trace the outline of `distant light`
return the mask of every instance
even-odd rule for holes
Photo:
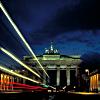
[[[85,72],[88,72],[89,70],[90,69],[85,69]]]
[[[50,90],[48,90],[48,92],[53,92]]]
[[[89,76],[89,70],[90,69],[85,69],[85,72],[87,72]]]
[[[73,87],[76,88],[76,86]]]
[[[67,87],[65,86],[62,88],[65,89]]]
[[[5,49],[1,47],[0,50],[2,51],[13,59],[21,65],[27,69],[40,78],[40,75],[38,74],[34,71],[21,61],[11,53]]]
[[[45,85],[42,87],[47,88],[48,88],[48,85]]]
[[[3,12],[6,16],[13,27],[17,33],[24,43],[28,49],[31,53],[32,55],[36,60],[42,69],[48,77],[49,77],[49,76],[45,70],[40,63],[36,56],[27,42],[18,28],[11,18],[6,10],[0,0],[0,7]]]
[[[95,95],[99,93],[91,92],[69,92],[75,94],[87,95]]]
[[[17,73],[9,69],[4,67],[5,66],[0,66],[0,68],[1,70],[6,72],[12,74],[21,78],[23,78],[27,80],[31,81],[35,83],[40,83],[40,82],[27,77],[23,75]]]
[[[52,89],[56,89],[56,88],[52,86],[48,86],[52,88]]]

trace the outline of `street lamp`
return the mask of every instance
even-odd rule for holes
[[[86,85],[87,83],[86,89],[88,89],[87,91],[89,92],[89,69],[85,69],[85,71],[86,73],[87,71],[88,75],[86,79]]]
[[[90,69],[85,69],[85,72],[87,72],[89,76],[89,70]]]

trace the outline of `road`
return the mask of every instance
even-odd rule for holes
[[[87,99],[89,97],[90,98],[91,96],[93,100],[93,97],[95,99],[99,97],[100,97],[100,94],[95,93],[97,94],[92,93],[94,94],[90,93],[91,94],[87,93],[89,94],[86,93],[86,95],[84,91],[84,93],[79,92],[78,94],[78,92],[68,93],[38,93],[26,92],[24,93],[2,93],[0,94],[0,98],[2,98],[2,100],[18,100],[22,99],[25,100],[23,99],[28,100],[34,100],[32,99],[37,100],[67,100],[68,98],[72,99],[76,99],[74,100],[78,99],[82,100],[80,99]]]

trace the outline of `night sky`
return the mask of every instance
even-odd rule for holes
[[[70,55],[81,55],[93,53],[93,52],[100,53],[100,14],[99,16],[100,10],[100,4],[99,0],[2,0],[2,2],[8,12],[18,27],[29,44],[33,50],[33,52],[37,55],[42,54],[44,53],[44,49],[49,47],[50,46],[50,42],[53,41],[54,46],[58,49],[61,54]],[[10,24],[1,10],[0,11],[0,45],[10,51],[18,57],[22,59],[24,55],[29,55],[29,53],[27,49]],[[5,63],[7,61],[9,65],[14,64],[12,60],[7,56],[1,52],[0,53],[0,61],[1,63]]]

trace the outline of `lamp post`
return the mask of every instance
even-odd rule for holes
[[[87,85],[86,88],[88,88],[86,89],[89,92],[89,69],[85,69],[85,72],[87,72],[88,75],[86,79],[86,85]],[[87,89],[88,89],[88,90]]]
[[[85,69],[85,72],[87,72],[89,77],[89,70],[90,69]]]

